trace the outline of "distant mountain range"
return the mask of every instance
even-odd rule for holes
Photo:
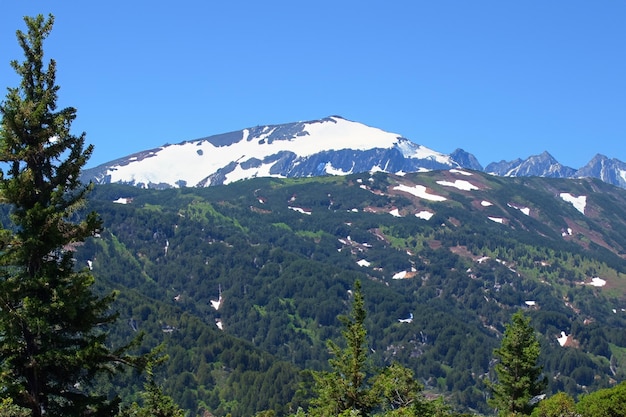
[[[325,175],[344,175],[361,172],[380,171],[391,173],[403,173],[458,168],[464,168],[500,176],[517,177],[530,177],[571,178],[592,177],[626,189],[626,163],[598,154],[584,167],[576,169],[562,165],[547,152],[522,159],[489,163],[484,169],[472,153],[459,149],[447,155],[428,148],[401,136],[336,116],[332,116],[320,120],[254,127],[175,144],[169,144],[123,157],[84,171],[82,179],[100,184],[109,183],[128,184],[146,188],[202,187],[227,184],[235,181],[257,177],[309,177]]]

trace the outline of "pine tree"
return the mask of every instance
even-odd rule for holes
[[[347,317],[341,315],[340,319],[344,325],[343,336],[347,345],[343,349],[330,340],[327,344],[332,357],[329,361],[332,371],[314,373],[316,389],[318,396],[312,401],[313,407],[310,411],[313,416],[339,415],[344,412],[352,410],[357,411],[363,416],[367,416],[377,402],[376,398],[372,397],[366,378],[368,369],[366,340],[366,331],[364,325],[366,314],[363,297],[361,293],[361,284],[357,280],[353,294],[353,300],[351,314]]]
[[[329,340],[328,345],[332,357],[329,361],[332,371],[314,373],[316,397],[311,401],[310,416],[366,416],[383,411],[384,415],[405,416],[432,416],[437,415],[446,416],[446,407],[439,407],[433,402],[425,402],[422,395],[423,386],[415,380],[412,371],[397,363],[392,364],[382,369],[373,369],[370,363],[366,338],[367,334],[364,324],[366,316],[360,281],[357,280],[354,287],[352,308],[349,316],[339,316],[344,328],[342,333],[346,346],[343,348]]]
[[[184,413],[171,397],[165,394],[161,386],[157,384],[153,371],[153,367],[164,362],[168,359],[166,356],[159,356],[162,345],[148,355],[147,358],[154,358],[154,360],[149,359],[146,367],[146,371],[148,378],[144,385],[143,399],[144,399],[142,407],[135,402],[127,409],[121,411],[117,417],[183,417]]]
[[[529,415],[533,407],[531,400],[545,389],[546,383],[545,377],[541,379],[542,367],[536,365],[540,352],[540,344],[530,323],[530,318],[525,317],[521,310],[513,315],[511,321],[507,326],[500,347],[494,350],[495,356],[499,358],[499,362],[494,366],[497,376],[497,382],[488,382],[493,394],[489,402],[492,406],[498,410],[500,416],[523,415]]]
[[[85,147],[85,133],[75,137],[69,131],[76,114],[75,108],[56,109],[58,87],[55,82],[56,67],[54,59],[45,68],[43,41],[51,33],[54,18],[41,16],[24,18],[28,32],[17,31],[18,41],[25,54],[24,62],[11,61],[11,66],[21,78],[20,86],[9,89],[5,100],[0,105],[2,120],[0,135],[0,199],[11,211],[12,225],[4,225],[0,232],[0,376],[1,396],[11,398],[15,405],[31,410],[32,416],[114,415],[117,410],[116,403],[94,393],[90,384],[98,374],[115,371],[120,364],[130,363],[125,346],[115,351],[105,345],[106,335],[101,326],[114,322],[116,316],[109,311],[113,295],[98,297],[93,290],[94,278],[87,269],[77,270],[73,260],[73,248],[98,231],[102,223],[95,212],[80,216],[89,188],[79,182],[80,171],[92,153],[92,145]]]

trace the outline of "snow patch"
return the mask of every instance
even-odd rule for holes
[[[129,204],[132,202],[132,198],[125,198],[121,197],[116,200],[113,201],[113,203],[122,204]]]
[[[448,199],[445,197],[429,193],[427,191],[426,187],[422,185],[415,185],[414,187],[410,187],[402,184],[401,185],[395,186],[394,190],[404,191],[417,197],[432,201],[436,201],[440,202]]]
[[[399,319],[397,320],[401,323],[411,323],[413,320],[413,315],[414,314],[410,313],[408,318],[404,319]]]
[[[478,190],[479,188],[468,181],[464,180],[455,180],[454,182],[444,181],[437,181],[438,184],[445,186],[455,187],[455,188],[466,191],[474,190]]]
[[[563,347],[567,343],[569,336],[563,331],[561,331],[561,336],[557,338],[559,344]]]
[[[401,271],[393,275],[392,279],[396,280],[401,279],[403,279],[407,277],[408,271]]]
[[[493,205],[494,204],[488,201],[483,200],[482,202],[481,200],[481,205],[484,207],[488,207]]]
[[[528,216],[530,215],[530,208],[526,207],[513,205],[509,203],[508,206],[509,207],[519,210],[524,214]]]
[[[295,211],[303,214],[310,215],[312,214],[312,212],[311,210],[307,210],[299,207],[288,206],[288,208]]]
[[[324,172],[325,172],[330,175],[335,175],[339,176],[346,175],[350,174],[353,171],[344,171],[340,169],[334,168],[330,162],[327,162],[324,168]]]
[[[392,210],[388,213],[395,217],[402,217],[399,212],[399,208],[398,210],[397,208]]]
[[[426,220],[430,220],[434,215],[434,213],[424,210],[425,211],[421,211],[415,214],[416,217]]]
[[[585,214],[586,200],[587,196],[573,196],[572,194],[568,193],[560,193],[560,197],[565,201],[571,203],[577,210],[583,214]]]
[[[497,223],[503,224],[504,223],[504,219],[503,218],[493,217],[487,217],[490,218],[488,219]]]
[[[210,302],[213,308],[217,311],[221,306],[223,302],[223,299],[221,291],[221,286],[220,286],[218,291],[219,297],[218,295],[218,300],[210,300]]]
[[[598,277],[593,277],[595,278],[592,278],[590,285],[597,287],[602,287],[606,285],[606,280],[602,279]]]
[[[210,301],[212,306],[215,310],[219,310],[219,309],[221,306],[222,302],[222,298],[221,298],[217,300],[212,300]]]
[[[263,164],[259,166],[254,168],[244,169],[238,163],[233,171],[229,172],[225,177],[225,183],[235,182],[246,179],[252,177],[269,177],[284,178],[284,176],[271,174],[270,175],[270,171],[275,162]]]
[[[473,174],[462,170],[456,169],[450,169],[449,172],[454,173],[455,173],[467,176],[472,176]]]
[[[421,145],[417,145],[415,148],[415,144],[407,140],[408,141],[400,141],[397,145],[398,148],[406,158],[410,158],[423,159],[434,161],[446,165],[452,165],[454,164],[449,156],[443,154]]]

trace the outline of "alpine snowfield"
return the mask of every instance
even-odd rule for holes
[[[193,141],[161,147],[150,156],[141,160],[135,159],[127,164],[110,167],[107,172],[112,182],[125,182],[149,184],[167,183],[173,186],[196,185],[233,161],[237,164],[226,176],[225,184],[247,178],[262,176],[281,176],[270,173],[275,161],[255,164],[255,160],[262,161],[271,156],[286,152],[294,152],[302,159],[323,151],[347,149],[365,150],[373,148],[393,148],[398,142],[401,136],[336,117],[332,117],[318,122],[305,123],[302,130],[283,140],[270,140],[277,127],[265,126],[260,134],[253,136],[249,129],[244,129],[239,140],[227,146],[216,146],[208,140]],[[421,147],[423,153],[430,157],[445,159],[443,155]],[[339,171],[328,165],[329,173],[335,174]],[[408,154],[411,150],[405,146],[403,154]]]

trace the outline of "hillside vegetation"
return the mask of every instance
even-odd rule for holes
[[[411,369],[430,395],[443,395],[460,409],[487,413],[485,379],[493,375],[493,354],[513,313],[524,308],[541,341],[540,362],[548,379],[548,392],[563,391],[573,396],[611,386],[624,379],[626,367],[625,299],[626,197],[624,190],[590,179],[500,178],[476,172],[451,170],[398,176],[381,173],[299,179],[255,179],[218,187],[147,190],[117,185],[97,186],[88,205],[102,216],[104,226],[98,238],[87,241],[76,254],[80,265],[90,266],[105,290],[117,289],[120,319],[112,337],[120,342],[145,331],[144,349],[164,343],[170,359],[160,371],[164,389],[186,410],[238,416],[273,408],[280,416],[307,404],[309,379],[300,370],[323,370],[328,368],[327,339],[340,340],[342,328],[336,317],[348,310],[353,282],[361,280],[367,315],[368,344],[375,365],[384,366],[396,361]],[[112,389],[134,392],[131,374]]]

